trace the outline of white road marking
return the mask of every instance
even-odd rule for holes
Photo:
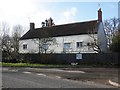
[[[39,70],[43,70],[50,71],[48,70],[53,71],[61,72],[65,72],[78,73],[86,73],[84,71],[80,71],[76,70],[77,71],[71,70],[67,70],[55,69],[45,69],[33,68],[25,68],[28,69]]]
[[[78,73],[86,73],[83,71],[75,71],[71,70],[71,71],[58,69],[49,69],[55,71],[65,72]]]
[[[58,78],[62,78],[60,76],[56,76]]]
[[[67,72],[78,73],[86,73],[83,71],[65,71]]]
[[[10,70],[8,71],[18,72],[18,70]]]
[[[3,68],[0,70],[6,71],[10,69],[7,68]]]
[[[48,70],[59,71],[63,71],[64,72],[66,70],[56,69],[50,69]]]
[[[36,75],[47,76],[45,74],[39,73]]]
[[[22,73],[28,74],[32,73],[30,72],[24,72]]]
[[[19,72],[17,71],[19,70],[15,69],[3,68],[2,71],[8,71],[15,72]]]

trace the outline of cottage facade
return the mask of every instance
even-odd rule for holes
[[[98,11],[98,19],[96,20],[87,21],[83,22],[72,23],[68,24],[52,26],[52,24],[48,25],[50,26],[48,27],[35,28],[35,27],[34,23],[30,23],[30,30],[20,38],[19,45],[19,53],[96,53],[96,51],[92,50],[94,49],[90,47],[90,44],[95,42],[95,39],[99,41],[98,42],[100,49],[104,52],[108,51],[107,50],[107,42],[103,25],[102,20],[102,12],[100,8]],[[48,39],[48,43],[47,42],[41,45],[41,44],[44,39]],[[53,43],[49,42],[52,40],[56,42]],[[45,49],[44,52],[41,48],[41,47]],[[47,38],[51,38],[49,39]]]

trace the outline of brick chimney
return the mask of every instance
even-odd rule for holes
[[[50,19],[48,19],[48,22],[50,28],[53,24],[53,20],[50,16]]]
[[[34,30],[35,28],[35,24],[34,23],[30,23],[30,30]]]
[[[101,8],[99,8],[98,13],[98,21],[102,22],[102,13]]]

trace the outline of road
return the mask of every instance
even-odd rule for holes
[[[76,81],[65,79],[63,79],[59,77],[52,76],[48,76],[44,74],[40,73],[35,73],[29,72],[24,69],[12,69],[14,70],[10,69],[12,70],[7,69],[3,69],[2,74],[2,87],[5,88],[112,88],[112,86],[99,84],[88,82]]]

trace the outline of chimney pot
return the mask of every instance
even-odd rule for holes
[[[53,19],[50,17],[48,21],[49,25],[49,27],[51,27],[53,23]]]

